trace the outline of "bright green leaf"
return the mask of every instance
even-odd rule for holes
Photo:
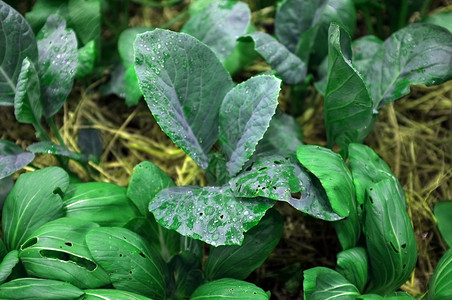
[[[133,27],[125,30],[120,33],[118,40],[118,49],[121,60],[125,68],[127,68],[134,65],[135,61],[134,50],[133,46],[138,34],[140,34],[149,31],[151,31],[155,28],[149,27]]]
[[[135,68],[137,72],[141,90],[150,109],[163,131],[179,146],[186,152],[203,168],[207,168],[209,160],[207,153],[218,138],[218,116],[220,107],[225,95],[232,87],[232,80],[211,49],[191,36],[159,29],[139,35],[135,44]]]
[[[366,238],[366,242],[370,263],[370,267],[371,281],[367,291],[372,293],[385,294],[389,293],[397,289],[410,278],[411,273],[415,266],[417,259],[417,247],[411,222],[405,207],[401,199],[396,185],[392,179],[385,179],[367,188],[365,207],[365,211],[363,232]]]
[[[160,255],[148,246],[147,242],[141,237],[128,229],[116,227],[102,227],[91,230],[86,237],[86,242],[92,255],[99,264],[109,273],[111,281],[114,287],[121,290],[138,293],[152,298],[165,299],[168,271],[166,265]]]
[[[342,275],[346,279],[356,287],[361,293],[364,289],[364,288],[368,281],[369,276],[368,275],[369,270],[368,269],[368,258],[367,253],[365,249],[361,247],[356,247],[337,253],[337,262],[336,271]]]
[[[218,187],[207,186],[202,188],[190,187],[176,187],[165,189],[155,196],[150,203],[149,209],[154,215],[157,221],[166,228],[175,230],[185,236],[201,240],[205,242],[216,246],[225,245],[241,244],[243,240],[243,233],[256,225],[265,214],[266,211],[274,205],[275,201],[259,198],[251,199],[234,197],[232,191],[228,186]]]
[[[33,63],[27,56],[23,61],[21,70],[18,79],[15,91],[14,106],[14,112],[17,120],[22,123],[29,124],[36,124],[40,122],[43,111],[42,102],[41,104],[40,86],[38,74]]]
[[[452,32],[452,11],[450,10],[448,11],[443,11],[436,13],[433,14],[427,17],[424,21],[424,22],[441,26],[447,29],[451,32]]]
[[[238,173],[249,159],[255,150],[258,143],[263,137],[275,112],[278,102],[281,81],[273,76],[262,75],[253,77],[231,89],[226,95],[220,108],[219,135],[219,142],[222,151],[229,160],[226,165],[230,175],[232,176]]]
[[[266,300],[270,299],[269,295],[260,288],[251,283],[239,280],[233,279],[226,278],[213,281],[205,284],[201,286],[191,295],[190,300],[226,299],[237,300]]]
[[[82,47],[77,50],[77,57],[76,78],[80,78],[84,77],[88,75],[93,71],[96,59],[98,55],[94,40],[92,40]]]
[[[82,155],[79,153],[73,152],[68,150],[62,146],[59,145],[49,141],[41,141],[43,142],[38,142],[34,143],[27,147],[27,150],[35,154],[39,153],[44,154],[48,154],[57,155],[65,157],[72,159],[81,163],[87,163],[86,158]]]
[[[0,284],[4,283],[12,272],[13,268],[16,266],[19,261],[18,250],[12,250],[4,257],[3,258],[0,264]]]
[[[233,51],[237,43],[236,39],[245,33],[250,23],[251,17],[250,9],[246,3],[238,1],[230,1],[224,0],[222,1],[216,1],[210,4],[200,12],[191,16],[189,20],[183,25],[182,32],[189,34],[210,47],[215,53],[220,61],[224,62]]]
[[[59,280],[70,283],[80,288],[96,288],[101,287],[110,283],[109,277],[105,270],[100,267],[93,257],[88,249],[85,239],[86,235],[90,230],[99,226],[95,223],[84,220],[73,219],[65,217],[47,223],[35,230],[21,246],[19,255],[28,275],[35,277]]]
[[[140,89],[137,75],[135,69],[136,68],[132,65],[127,68],[125,74],[124,73],[125,95],[126,105],[130,106],[138,104],[138,103],[142,96],[142,93]]]
[[[37,0],[33,7],[31,11],[25,13],[25,17],[28,22],[35,33],[39,32],[39,31],[46,22],[48,17],[53,14],[57,14],[61,16],[67,20],[68,16],[67,1],[43,0]]]
[[[7,105],[13,105],[15,97],[17,84],[23,61],[27,57],[33,62],[37,62],[38,52],[34,34],[28,23],[23,16],[6,3],[2,1],[0,3],[0,53],[2,53],[0,60],[0,106]]]
[[[442,201],[444,202],[439,202],[435,204],[434,210],[434,214],[438,224],[438,228],[443,238],[450,247],[452,247],[452,201]]]
[[[20,300],[33,299],[53,299],[57,300],[66,299],[77,299],[84,294],[82,290],[66,282],[45,279],[31,278],[19,278],[0,285],[0,299],[16,299]]]
[[[452,290],[450,284],[452,280],[452,249],[449,249],[442,257],[439,261],[435,269],[432,277],[430,281],[428,296],[428,299],[433,300],[446,300],[452,298]]]
[[[304,271],[304,276],[303,287],[305,299],[314,300],[327,300],[334,299],[353,300],[355,297],[360,295],[358,289],[338,272],[328,268],[322,267],[316,267]]]
[[[9,141],[5,140],[0,140],[0,179],[5,178],[13,174],[27,165],[34,159],[34,154],[28,152],[24,152],[21,147]]]
[[[137,300],[150,300],[152,299],[141,295],[130,292],[120,290],[116,289],[92,289],[90,290],[84,290],[83,292],[85,293],[82,299],[85,300],[116,300],[120,299]]]
[[[92,40],[94,40],[97,48],[99,46],[101,34],[101,0],[86,0],[82,1],[78,0],[68,0],[68,22],[70,26],[74,29],[77,34],[77,36],[81,41],[83,45],[87,44]]]
[[[45,223],[63,216],[63,204],[61,199],[61,195],[67,188],[69,184],[69,176],[63,169],[56,167],[49,167],[47,168],[20,175],[13,189],[6,199],[2,213],[2,229],[6,245],[9,250],[16,249],[25,241],[31,233]]]

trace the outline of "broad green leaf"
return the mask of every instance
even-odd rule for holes
[[[383,41],[377,37],[372,35],[368,35],[357,39],[352,42],[352,59],[353,65],[359,72],[365,83],[366,79],[367,70],[371,68],[374,62],[376,53],[382,48]]]
[[[135,293],[124,291],[116,289],[92,289],[90,290],[83,290],[84,294],[82,299],[80,300],[117,300],[121,299],[136,300],[150,300],[152,299]]]
[[[51,15],[47,20],[44,26],[37,35],[37,41],[39,56],[39,61],[37,66],[39,75],[41,90],[41,96],[44,115],[48,118],[56,114],[63,105],[72,88],[77,69],[77,40],[74,31],[70,29],[66,29],[66,22],[62,17],[55,15]]]
[[[168,271],[166,265],[160,255],[148,246],[147,242],[141,237],[128,229],[116,227],[102,227],[91,230],[86,237],[86,242],[92,255],[99,264],[109,273],[111,281],[114,287],[121,290],[138,293],[151,298],[164,299],[166,293],[165,288],[168,275]]]
[[[109,72],[110,74],[110,80],[99,88],[100,93],[104,96],[108,96],[109,95],[114,94],[121,98],[125,98],[125,84],[124,79],[126,70],[120,61],[113,66]]]
[[[96,59],[98,55],[94,40],[92,40],[82,47],[77,50],[77,62],[76,73],[75,77],[80,78],[84,77],[88,75],[93,71]]]
[[[136,68],[132,65],[127,68],[125,74],[124,73],[125,95],[125,100],[126,105],[130,106],[138,104],[138,103],[142,96],[142,93],[140,89],[137,75],[135,69]]]
[[[303,287],[305,299],[314,300],[328,300],[332,299],[351,300],[360,295],[358,289],[338,272],[328,268],[322,267],[316,267],[304,271],[304,276]]]
[[[226,184],[230,178],[228,170],[226,165],[227,161],[225,157],[221,154],[217,152],[212,152],[210,155],[211,158],[207,169],[206,170],[206,177],[210,185],[216,186],[220,186]]]
[[[241,244],[244,238],[243,233],[255,226],[264,215],[266,211],[274,205],[275,201],[259,198],[251,199],[234,197],[228,185],[221,187],[214,187],[210,186],[201,188],[191,187],[174,187],[163,190],[153,198],[149,205],[149,209],[154,215],[157,221],[166,228],[175,230],[185,236],[201,240],[214,246],[225,245]]]
[[[337,253],[337,262],[336,271],[339,273],[351,283],[361,292],[363,292],[364,288],[368,281],[369,276],[368,275],[368,258],[367,253],[365,249],[361,247],[356,247]]]
[[[0,259],[3,259],[6,255],[8,252],[8,251],[4,242],[3,239],[0,239]]]
[[[350,61],[344,54],[343,47],[344,43],[350,46],[348,34],[340,29],[338,25],[332,24],[329,31],[328,77],[325,93],[324,114],[328,143],[331,148],[335,141],[342,149],[347,149],[349,142],[362,142],[370,131],[375,119],[372,108],[372,101],[364,83],[359,73],[353,66]]]
[[[53,299],[57,300],[66,299],[76,299],[84,294],[83,291],[69,283],[55,280],[32,278],[19,278],[0,285],[0,299],[16,299],[20,300],[35,299]]]
[[[365,211],[363,232],[366,238],[366,242],[370,263],[370,267],[371,281],[367,291],[373,293],[386,294],[396,290],[409,278],[417,260],[417,248],[413,230],[409,216],[403,203],[400,198],[396,185],[391,179],[385,179],[367,188],[365,207]]]
[[[228,159],[227,166],[230,175],[232,176],[238,173],[254,152],[258,143],[263,137],[275,112],[278,102],[281,81],[273,76],[262,75],[251,78],[244,82],[237,85],[227,93],[220,108],[219,121],[219,143],[222,151]]]
[[[443,238],[450,247],[452,247],[452,201],[442,201],[444,202],[439,202],[435,204],[434,209],[434,215],[437,220],[438,228]]]
[[[329,149],[318,146],[310,145],[303,145],[298,148],[297,152],[297,156],[302,165],[314,174],[320,181],[327,195],[333,210],[340,216],[348,218],[333,223],[336,229],[343,250],[349,249],[355,246],[360,236],[360,225],[356,209],[355,190],[353,184],[351,173],[345,164],[340,155]]]
[[[452,290],[450,286],[452,279],[452,249],[448,249],[439,261],[435,269],[429,285],[428,299],[433,300],[444,300],[451,299],[452,295]]]
[[[13,174],[27,165],[34,159],[34,154],[28,152],[24,152],[21,147],[7,140],[0,140],[0,179],[5,178]]]
[[[23,59],[21,71],[17,80],[17,85],[15,90],[14,107],[14,112],[17,120],[22,123],[29,124],[35,124],[39,123],[43,112],[42,102],[41,104],[40,86],[38,74],[32,61],[27,58]]]
[[[19,256],[26,270],[28,275],[35,277],[59,280],[70,283],[80,288],[96,288],[101,287],[110,283],[109,277],[107,273],[93,258],[89,250],[85,241],[86,234],[92,229],[98,227],[98,224],[84,220],[73,219],[65,217],[47,223],[35,230],[21,246]]]
[[[400,183],[388,166],[370,147],[360,144],[351,143],[348,148],[349,162],[352,169],[353,182],[355,187],[356,197],[358,204],[358,214],[361,216],[363,212],[367,188],[381,180],[388,179],[392,180],[399,194],[399,198],[405,207],[406,205],[406,201],[403,189]]]
[[[202,11],[212,3],[217,1],[219,0],[195,0],[191,2],[190,3],[189,8],[188,8],[190,16],[194,15]]]
[[[12,250],[4,257],[3,258],[0,264],[0,284],[4,283],[12,272],[13,268],[16,266],[19,261],[18,252],[19,254],[18,250]]]
[[[12,189],[14,184],[13,176],[11,174],[10,176],[3,178],[0,179],[0,210],[3,206],[4,202],[6,199],[6,198]]]
[[[447,29],[451,32],[452,32],[452,10],[449,9],[448,11],[443,11],[436,13],[433,14],[427,17],[424,21],[424,22],[441,26]]]
[[[221,104],[225,95],[232,87],[232,80],[211,49],[191,36],[159,29],[150,32],[139,35],[135,43],[135,67],[139,81],[141,90],[150,109],[162,129],[173,141],[193,158],[195,162],[203,168],[207,168],[209,160],[207,153],[218,138],[218,117]]]
[[[78,0],[68,0],[68,22],[77,34],[78,39],[82,42],[82,46],[88,43],[92,40],[94,40],[96,44],[96,47],[99,47],[101,32],[101,0],[86,0],[82,1]]]
[[[254,45],[252,43],[240,41],[239,38],[235,47],[233,51],[223,63],[226,70],[232,75],[238,74],[240,71],[253,64],[254,60],[260,56],[254,49]],[[251,22],[246,32],[247,33],[253,32],[257,30],[256,29]]]
[[[100,182],[90,182],[88,183],[79,183],[70,185],[63,198],[63,202],[67,217],[79,219],[94,222],[102,226],[123,226],[138,215],[138,211],[134,204],[126,196],[127,189],[110,183]]]
[[[85,164],[87,163],[87,161],[85,157],[79,153],[74,152],[70,151],[62,146],[59,145],[49,141],[41,141],[43,142],[38,142],[34,143],[27,147],[27,150],[35,154],[39,153],[44,154],[49,154],[63,156]]]
[[[382,296],[375,294],[366,294],[359,296],[354,299],[359,300],[415,300],[416,298],[404,292],[395,292]]]
[[[258,225],[246,232],[242,245],[211,247],[208,258],[205,264],[205,272],[207,280],[211,281],[216,279],[227,278],[231,278],[243,280],[249,276],[251,272],[261,266],[279,242],[283,232],[283,221],[281,215],[275,210],[269,210],[267,214],[261,220]]]
[[[271,36],[262,32],[254,32],[240,37],[240,41],[245,41],[249,40],[253,41],[255,49],[267,62],[276,72],[276,75],[281,78],[284,83],[291,84],[296,84],[301,82],[306,77],[306,65],[294,54],[289,51],[286,47]]]
[[[250,23],[251,17],[250,9],[245,2],[224,0],[222,1],[216,1],[210,4],[200,12],[192,15],[182,28],[182,32],[189,34],[210,47],[215,53],[220,61],[224,62],[233,51],[237,43],[236,39],[245,33]]]
[[[38,0],[34,5],[31,11],[25,13],[25,17],[28,22],[35,33],[39,32],[39,31],[46,22],[48,17],[53,14],[57,14],[61,16],[67,20],[68,16],[67,1],[42,0]]]
[[[314,217],[331,221],[339,220],[343,218],[334,212],[323,190],[323,188],[315,183],[316,178],[312,178],[299,164],[293,156],[269,155],[271,156],[259,156],[255,158],[254,162],[243,171],[229,181],[232,191],[236,197],[247,197],[249,198],[260,197],[287,202],[297,209]],[[300,192],[299,196],[295,195]]]
[[[9,250],[17,249],[33,231],[50,221],[58,218],[64,216],[63,203],[61,199],[61,194],[65,192],[69,184],[69,176],[63,169],[56,167],[50,167],[20,175],[13,189],[8,196],[5,202],[2,213],[2,229],[6,245]]]
[[[191,295],[190,300],[224,299],[239,300],[267,300],[271,297],[260,288],[253,284],[248,282],[234,279],[224,278],[207,283],[203,285],[196,289],[194,293]]]
[[[410,85],[423,84],[430,86],[439,84],[452,78],[452,68],[450,68],[450,62],[452,59],[452,33],[446,29],[435,25],[422,23],[412,24],[392,34],[383,44],[381,48],[374,56],[371,67],[364,70],[360,67],[360,72],[365,71],[366,84],[372,96],[373,104],[374,108],[379,109],[384,105],[400,98],[410,92]]]
[[[0,88],[0,106],[6,105],[13,106],[16,92],[16,87],[21,69],[23,60],[27,57],[33,62],[37,62],[38,52],[34,34],[28,23],[23,16],[6,3],[2,1],[0,3]]]
[[[137,207],[142,215],[145,216],[149,214],[149,204],[156,195],[162,190],[166,188],[175,186],[174,182],[169,176],[153,163],[148,161],[144,161],[134,167],[134,171],[129,182],[127,193],[127,195]]]

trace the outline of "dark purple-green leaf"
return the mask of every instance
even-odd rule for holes
[[[13,174],[27,165],[34,159],[34,154],[28,152],[24,152],[21,147],[9,141],[5,140],[0,140],[0,179],[5,178]]]

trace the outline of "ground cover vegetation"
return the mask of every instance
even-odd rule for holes
[[[452,23],[451,4],[432,1],[405,1],[299,0],[242,2],[221,0],[163,1],[40,0],[36,1],[0,1],[0,105],[2,116],[0,148],[0,199],[3,203],[0,248],[0,298],[5,299],[260,299],[444,299],[452,297],[451,206],[451,199]]]

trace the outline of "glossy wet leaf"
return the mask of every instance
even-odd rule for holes
[[[49,221],[56,219],[64,215],[63,204],[61,199],[61,195],[67,188],[69,184],[69,176],[63,169],[56,167],[49,167],[36,171],[20,175],[13,189],[6,199],[2,213],[2,227],[5,243],[9,250],[17,249],[33,231]]]
[[[4,283],[12,272],[13,269],[19,262],[18,250],[11,250],[6,256],[2,258],[2,260],[0,264],[0,284]]]
[[[205,45],[189,35],[158,29],[151,32],[139,35],[135,44],[135,68],[137,72],[141,90],[150,109],[163,131],[180,147],[191,156],[198,165],[205,169],[209,161],[207,153],[218,138],[218,116],[220,107],[225,95],[232,87],[232,80],[212,50]]]
[[[226,166],[227,160],[223,155],[217,152],[212,152],[210,155],[211,158],[207,169],[206,170],[206,177],[210,185],[216,186],[220,186],[226,184],[230,178],[229,173]]]
[[[348,35],[336,25],[332,24],[329,30],[328,78],[325,93],[324,113],[328,144],[330,148],[336,142],[341,148],[346,149],[350,142],[362,142],[370,131],[374,121],[372,106],[372,101],[365,85],[359,73],[353,66],[344,53],[343,44],[350,45]]]
[[[88,75],[93,71],[96,59],[98,55],[94,40],[92,40],[82,47],[77,50],[77,57],[76,78],[80,78],[84,77]]]
[[[250,23],[251,17],[251,13],[247,4],[243,2],[225,0],[223,1],[216,1],[210,4],[200,12],[192,15],[182,28],[182,32],[189,34],[210,47],[215,53],[220,61],[224,62],[233,51],[237,43],[236,39],[245,33]]]
[[[365,83],[366,81],[367,70],[371,68],[375,60],[375,56],[382,46],[383,43],[384,42],[377,37],[372,35],[368,35],[357,39],[352,42],[352,61],[353,65],[359,72]]]
[[[253,271],[263,264],[264,262],[277,245],[283,233],[283,221],[280,214],[275,210],[269,210],[266,215],[261,220],[258,225],[246,232],[242,245],[211,247],[208,258],[205,264],[205,272],[207,280],[211,281],[216,279],[227,278],[232,278],[242,280],[246,279],[250,274]]]
[[[84,294],[82,300],[115,300],[119,299],[138,300],[150,300],[152,299],[138,294],[121,290],[115,289],[91,289],[89,290],[83,290]]]
[[[129,200],[126,194],[127,189],[110,183],[100,182],[83,183],[71,184],[67,190],[63,198],[64,207],[66,211],[66,216],[72,218],[94,222],[102,226],[124,226],[132,219],[138,216],[138,210],[134,204]]]
[[[143,161],[135,167],[128,186],[127,195],[137,207],[142,215],[145,216],[149,213],[149,204],[156,195],[162,190],[166,188],[175,186],[174,182],[167,174],[154,164],[148,161]]]
[[[281,81],[273,76],[262,75],[251,78],[244,82],[237,85],[227,93],[220,108],[219,123],[219,143],[222,151],[228,159],[227,166],[230,175],[232,176],[238,173],[249,159],[255,150],[258,143],[263,137],[275,112],[278,102]]]
[[[16,87],[23,60],[28,56],[31,62],[36,62],[38,55],[35,37],[31,28],[23,16],[3,1],[0,4],[0,53],[2,53],[0,60],[0,106],[5,105],[13,105],[16,92]],[[14,49],[14,51],[9,50]]]
[[[86,237],[86,242],[92,255],[97,263],[98,263],[109,273],[111,281],[114,287],[121,290],[138,293],[151,298],[165,299],[165,289],[168,273],[167,267],[160,255],[152,249],[142,237],[127,229],[118,227],[102,227],[91,230]]]
[[[57,155],[69,158],[82,163],[87,163],[87,161],[85,157],[79,153],[70,151],[62,146],[59,145],[49,141],[41,141],[43,142],[38,142],[34,143],[27,147],[27,150],[35,154],[48,154]]]
[[[39,56],[37,67],[39,75],[41,90],[41,96],[44,115],[48,118],[54,115],[63,105],[68,95],[72,89],[74,79],[77,69],[77,40],[74,31],[66,28],[66,22],[62,17],[55,15],[51,15],[47,20],[44,26],[37,35],[37,40]]]
[[[370,275],[371,282],[366,291],[372,293],[380,293],[385,294],[396,290],[409,279],[417,260],[417,248],[411,221],[398,193],[396,186],[393,181],[389,179],[385,179],[371,186],[367,190],[367,195],[365,205],[365,212],[363,232],[366,238],[366,242],[370,263]]]
[[[443,238],[450,247],[452,247],[452,201],[443,201],[435,204],[434,209],[434,214],[437,221],[438,228]]]
[[[452,298],[452,290],[450,287],[450,283],[452,279],[452,249],[448,249],[445,253],[441,258],[438,263],[435,269],[429,285],[428,299],[435,300],[446,300]]]
[[[322,188],[314,182],[317,179],[311,177],[296,160],[293,156],[270,155],[256,157],[254,162],[243,171],[229,181],[232,191],[236,197],[250,197],[248,198],[260,197],[287,202],[295,208],[314,217],[331,221],[335,221],[343,218],[334,212]],[[295,194],[300,192],[300,197]]]
[[[310,145],[303,145],[298,148],[297,157],[301,164],[316,176],[320,181],[327,195],[333,209],[338,215],[348,218],[333,223],[337,232],[339,240],[343,249],[346,250],[355,246],[360,236],[360,226],[356,208],[355,191],[351,174],[341,156],[329,149],[318,146]]]
[[[0,285],[0,299],[16,299],[20,300],[33,299],[53,299],[57,300],[66,299],[76,299],[83,295],[83,291],[69,283],[55,280],[32,278],[19,278]]]
[[[207,283],[203,285],[196,289],[194,293],[191,295],[190,300],[213,299],[220,299],[262,300],[267,300],[271,297],[260,288],[253,284],[248,282],[229,278],[224,278]]]
[[[353,299],[360,294],[357,288],[339,273],[337,271],[323,267],[316,267],[304,271],[304,276],[303,287],[305,299],[316,300],[343,299]]]
[[[87,44],[92,40],[94,40],[97,48],[99,45],[101,33],[101,0],[86,0],[82,1],[76,0],[68,0],[68,22],[77,34],[77,36],[81,41],[83,45]]]
[[[34,159],[34,154],[28,152],[24,152],[21,147],[7,140],[0,140],[0,179],[5,178],[13,174],[27,165]]]
[[[225,245],[241,244],[244,238],[243,233],[255,226],[264,215],[266,211],[274,205],[275,201],[259,198],[250,199],[248,198],[236,198],[228,185],[221,187],[216,187],[210,186],[201,188],[191,187],[174,187],[163,190],[153,198],[149,205],[149,209],[154,215],[157,221],[166,228],[175,230],[185,236],[201,240],[205,242],[216,246]]]
[[[375,54],[370,68],[365,69],[366,84],[372,96],[373,104],[374,108],[379,109],[384,105],[400,98],[410,92],[410,85],[419,84],[423,84],[430,86],[439,84],[452,78],[452,70],[449,63],[452,59],[452,33],[446,29],[438,26],[429,24],[418,23],[412,24],[392,34],[383,44],[379,51]]]
[[[19,255],[28,275],[35,277],[59,280],[68,282],[80,288],[96,288],[101,287],[110,283],[109,277],[106,271],[96,262],[88,249],[85,239],[86,235],[90,230],[99,226],[98,224],[84,220],[73,219],[65,217],[47,223],[35,230],[21,246]]]
[[[356,287],[361,292],[363,292],[364,288],[367,283],[369,278],[368,273],[368,258],[367,253],[365,249],[361,247],[357,247],[342,251],[337,254],[337,262],[336,271],[342,275],[346,279]]]
[[[14,106],[14,113],[18,122],[28,124],[35,124],[39,123],[43,113],[43,109],[41,101],[40,86],[37,70],[31,60],[28,57],[23,60],[15,91]]]

